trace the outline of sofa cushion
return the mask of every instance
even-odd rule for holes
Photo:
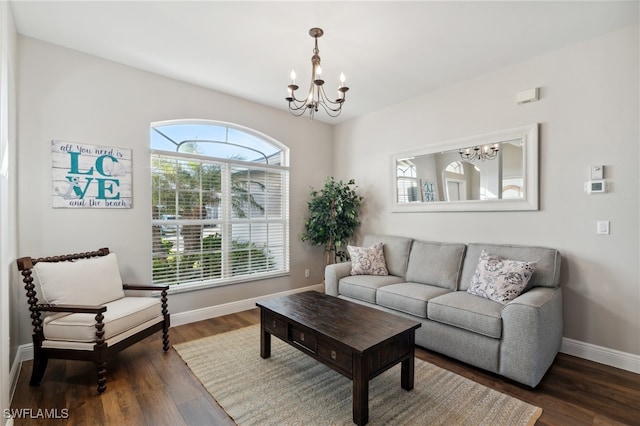
[[[512,245],[486,244],[471,243],[467,246],[466,253],[461,276],[459,290],[467,290],[471,284],[471,280],[475,272],[481,252],[484,249],[496,256],[511,259],[525,261],[535,261],[537,264],[536,269],[525,288],[526,291],[533,287],[545,287],[554,288],[559,287],[561,258],[559,251],[555,249],[539,247]]]
[[[412,245],[409,260],[406,277],[407,281],[432,285],[452,290],[456,290],[458,285],[459,276],[465,252],[465,245],[458,243],[447,243],[414,241]]]
[[[80,259],[72,261],[48,262],[39,262],[34,265],[33,269],[36,280],[40,287],[41,302],[51,304],[101,305],[125,297],[117,260],[115,253],[109,253],[108,255],[86,259]]]
[[[150,297],[125,297],[121,299],[106,303],[107,310],[104,314],[104,339],[107,340],[161,315],[161,303],[159,299]],[[45,338],[49,340],[55,340],[85,342],[92,342],[96,340],[95,314],[75,313],[70,314],[50,316],[45,319],[43,327]]]
[[[389,274],[404,278],[406,276],[408,260],[412,242],[411,238],[397,236],[383,235],[366,235],[363,239],[362,246],[370,246],[377,243],[382,242],[387,269]]]
[[[381,287],[377,290],[376,302],[378,305],[423,318],[427,318],[427,304],[429,300],[435,297],[449,292],[449,290],[434,286],[418,283],[407,282],[389,285]]]
[[[428,319],[498,339],[502,337],[502,322],[501,313],[504,305],[494,301],[472,295],[464,291],[455,291],[434,298],[430,300],[427,306],[427,317]]]
[[[347,246],[348,252],[351,259],[351,275],[388,275],[383,249],[383,243],[377,243],[370,247],[365,247]]]
[[[384,276],[362,275],[343,277],[339,282],[339,294],[355,299],[374,304],[376,303],[376,292],[378,288],[388,285],[403,282],[403,278],[391,275]]]
[[[472,278],[468,293],[495,301],[504,304],[514,299],[521,294],[531,277],[536,267],[536,262],[527,262],[510,260],[494,256],[485,250],[482,250],[475,274]]]

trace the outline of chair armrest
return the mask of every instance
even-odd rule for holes
[[[501,353],[500,362],[500,374],[533,387],[537,385],[553,361],[561,346],[563,331],[563,317],[562,292],[560,287],[554,288],[535,287],[506,304],[502,310],[503,330],[503,336],[500,348]]]
[[[123,290],[145,290],[158,291],[167,290],[169,289],[169,285],[156,284],[123,284]]]
[[[350,275],[351,267],[351,263],[349,260],[348,262],[344,262],[328,265],[325,268],[325,293],[329,295],[338,296],[339,292],[338,284],[340,279]]]
[[[79,305],[58,304],[41,304],[36,306],[36,310],[42,312],[56,312],[77,313],[81,313],[98,314],[106,312],[107,308],[106,306]]]

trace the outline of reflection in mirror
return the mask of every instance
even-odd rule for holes
[[[537,124],[524,128],[514,129],[451,142],[439,146],[439,150],[418,150],[408,155],[395,155],[396,199],[396,207],[429,205],[418,210],[524,210],[537,209]],[[482,205],[484,201],[494,201],[490,206]],[[450,206],[453,204],[464,204],[463,207]],[[442,208],[431,205],[443,205]],[[521,202],[514,204],[507,201]]]

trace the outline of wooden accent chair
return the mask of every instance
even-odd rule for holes
[[[30,386],[36,386],[40,384],[50,358],[59,359],[86,360],[95,362],[97,369],[97,391],[102,394],[106,389],[106,362],[120,351],[162,329],[164,352],[169,349],[168,330],[170,326],[170,317],[167,307],[167,285],[123,285],[115,253],[110,253],[108,248],[102,248],[97,251],[42,258],[23,257],[16,261],[23,277],[34,329],[33,336],[34,358]],[[160,291],[161,297],[135,297],[125,295],[126,290]]]

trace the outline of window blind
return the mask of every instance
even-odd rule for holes
[[[231,160],[200,158],[196,155],[152,150],[151,161],[152,189],[153,282],[173,285],[206,284],[216,285],[248,279],[289,272],[288,224],[289,172],[287,167]]]

